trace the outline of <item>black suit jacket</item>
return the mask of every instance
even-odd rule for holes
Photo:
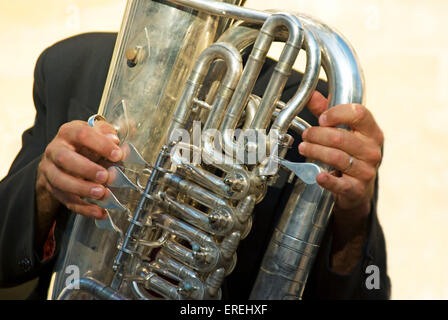
[[[38,59],[35,70],[33,95],[36,109],[36,116],[34,126],[24,132],[22,139],[22,148],[13,163],[8,174],[0,183],[0,286],[13,286],[39,276],[40,280],[36,293],[36,297],[44,298],[54,260],[41,261],[41,249],[34,246],[35,186],[37,166],[47,145],[54,137],[62,124],[74,120],[85,120],[97,111],[104,86],[116,37],[115,33],[91,33],[76,36],[57,43],[44,51]],[[304,294],[304,298],[337,299],[351,299],[390,298],[390,282],[387,275],[384,237],[377,218],[375,192],[370,219],[370,228],[361,258],[352,273],[348,275],[341,275],[332,271],[329,266],[329,255],[331,244],[331,221]],[[238,261],[237,266],[231,275],[227,277],[223,286],[223,297],[247,299],[254,281],[272,230],[287,201],[292,185],[287,184],[279,187],[272,187],[264,201],[256,207],[253,227],[249,236],[241,242],[238,251]],[[380,290],[368,290],[365,285],[367,265],[376,264],[381,272]],[[274,66],[272,61],[268,61],[263,70],[255,90],[256,94],[261,95]],[[295,72],[289,79],[284,91],[282,99],[287,101],[294,93],[302,75]],[[57,245],[64,229],[66,219],[71,213],[67,209],[62,209],[58,217],[55,234]],[[294,147],[287,157],[294,161],[303,161],[296,149],[301,137],[296,137]],[[318,125],[316,120],[306,108],[300,115],[313,125]],[[321,92],[326,93],[326,84],[321,82],[318,87]]]

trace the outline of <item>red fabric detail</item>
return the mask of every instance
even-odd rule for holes
[[[43,262],[51,258],[54,254],[56,245],[54,233],[56,224],[56,222],[54,222],[46,240],[43,247],[43,255],[42,262]]]

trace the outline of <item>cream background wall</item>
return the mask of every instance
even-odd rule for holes
[[[448,2],[443,0],[391,0],[387,1],[377,0],[287,0],[272,2],[261,0],[248,0],[246,6],[259,9],[279,8],[307,13],[340,30],[356,49],[365,73],[367,93],[367,107],[372,110],[386,137],[384,160],[380,170],[379,216],[386,235],[390,276],[392,280],[392,299],[448,299],[448,255],[444,246],[448,243],[448,216],[445,204],[448,187],[448,125],[448,38],[445,31],[448,27]],[[90,31],[118,31],[125,4],[125,0],[74,0],[4,1],[0,1],[0,143],[2,154],[0,158],[0,177],[4,176],[21,146],[21,133],[33,124],[34,114],[31,90],[34,64],[40,52],[53,43],[74,34]],[[0,297],[23,297],[23,287],[15,290],[0,290]]]

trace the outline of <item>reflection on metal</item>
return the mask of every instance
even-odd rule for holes
[[[107,212],[107,214],[106,218],[102,219],[96,219],[95,222],[96,226],[100,229],[107,230],[111,231],[116,232],[121,235],[122,235],[122,231],[115,225],[111,217],[109,212]]]
[[[121,145],[121,146],[124,156],[122,161],[124,165],[135,164],[146,167],[148,166],[148,164],[140,154],[132,143],[128,142],[125,143]]]
[[[108,168],[109,175],[111,182],[107,184],[109,187],[122,188],[128,188],[134,190],[139,190],[139,188],[116,166],[112,166]]]
[[[316,183],[316,178],[319,173],[323,171],[321,169],[318,165],[311,163],[296,163],[285,160],[280,160],[280,163],[284,166],[290,170],[299,178],[304,182],[307,184],[312,184]]]
[[[240,1],[173,0],[169,1],[129,0],[121,30],[118,36],[99,112],[117,131],[125,159],[109,169],[111,177],[106,197],[93,203],[109,210],[112,215],[94,224],[85,217],[77,216],[54,278],[52,297],[79,299],[84,297],[104,299],[220,299],[222,280],[235,268],[238,244],[251,232],[253,207],[266,196],[268,184],[276,179],[279,163],[291,170],[302,180],[297,183],[271,240],[251,295],[255,299],[300,299],[333,206],[332,195],[315,183],[317,173],[331,169],[318,162],[298,164],[283,160],[292,140],[287,131],[303,132],[310,125],[296,116],[306,104],[316,85],[320,66],[326,70],[330,91],[330,107],[342,103],[361,103],[363,96],[362,74],[353,51],[343,38],[323,24],[303,15],[261,12],[236,6]],[[171,138],[179,129],[191,134],[194,120],[201,123],[201,129],[266,129],[270,132],[279,132],[277,143],[264,141],[246,145],[243,155],[262,146],[271,152],[277,151],[272,178],[263,173],[272,162],[263,158],[251,165],[237,161],[237,146],[232,136],[224,134],[220,142],[212,134],[205,135],[201,146]],[[285,45],[278,63],[262,97],[258,97],[252,93],[272,41],[282,41]],[[279,100],[298,53],[303,49],[307,55],[307,71],[292,100],[285,102]],[[83,289],[80,295],[65,285],[64,265],[77,264],[81,271]],[[204,156],[201,163],[189,163],[174,152],[177,147]],[[252,51],[243,67],[241,53],[252,46]],[[230,155],[214,148],[219,142]]]
[[[120,203],[120,202],[112,192],[108,189],[106,189],[106,195],[101,199],[96,199],[84,198],[85,201],[98,206],[105,209],[109,209],[123,211],[127,211],[127,208]]]

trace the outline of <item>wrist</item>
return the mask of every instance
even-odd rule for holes
[[[48,190],[46,186],[47,184],[46,178],[40,169],[40,164],[37,170],[37,174],[35,186],[35,234],[36,248],[41,250],[47,238],[53,224],[56,219],[56,215],[61,204]]]
[[[333,237],[330,260],[332,269],[337,272],[343,274],[347,274],[351,272],[358,262],[361,255],[368,232],[369,219],[371,208],[371,203],[369,202],[348,210],[344,210],[335,206],[333,213]]]
[[[367,230],[367,227],[371,209],[371,201],[367,201],[353,208],[347,209],[343,209],[339,207],[335,206],[333,210],[333,227],[334,235],[341,240],[345,240],[347,241],[363,232]]]

